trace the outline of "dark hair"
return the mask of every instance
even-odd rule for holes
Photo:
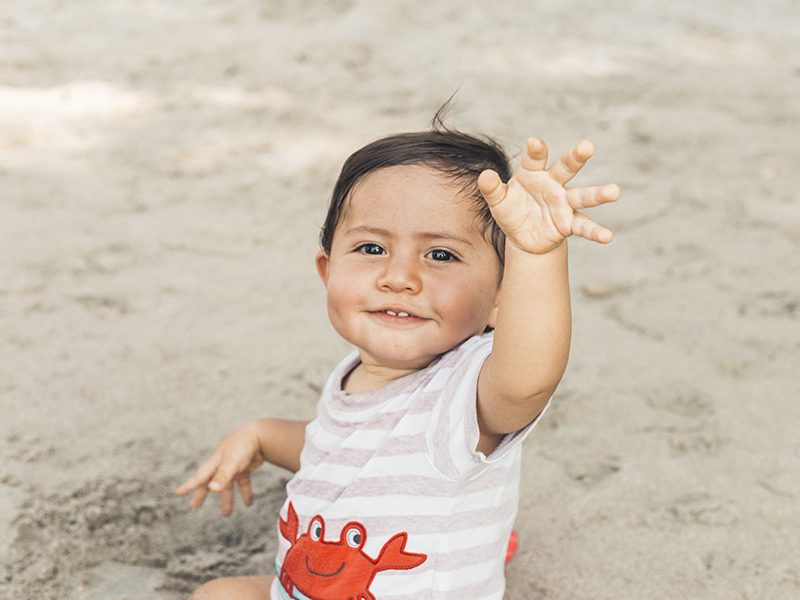
[[[434,114],[429,131],[396,134],[385,137],[369,144],[353,153],[345,162],[334,188],[326,219],[320,235],[320,244],[325,253],[330,254],[335,230],[342,218],[348,196],[356,183],[371,172],[388,167],[400,165],[418,165],[431,167],[457,182],[463,182],[462,192],[475,200],[477,218],[483,233],[492,244],[503,265],[505,236],[494,220],[478,189],[477,178],[482,171],[489,169],[496,171],[504,182],[511,178],[507,155],[497,142],[486,136],[478,137],[446,127],[442,119],[450,104],[449,100]]]

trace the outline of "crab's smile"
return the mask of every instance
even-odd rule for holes
[[[314,575],[325,577],[332,577],[337,575],[344,569],[345,563],[343,562],[337,570],[331,573],[327,573],[319,572],[314,570],[310,567],[308,555],[307,557],[306,555],[305,560],[307,570]]]

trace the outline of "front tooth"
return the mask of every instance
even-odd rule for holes
[[[399,311],[398,316],[405,317],[411,316],[406,312],[400,312]]]
[[[390,310],[386,310],[385,313],[393,316],[397,316],[399,315],[395,312]]]

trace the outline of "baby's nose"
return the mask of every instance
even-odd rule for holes
[[[413,257],[407,256],[395,256],[386,261],[386,265],[384,270],[378,280],[378,285],[381,289],[385,289],[397,292],[406,292],[417,293],[421,288],[421,281],[419,269],[419,263]]]

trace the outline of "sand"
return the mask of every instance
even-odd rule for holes
[[[571,363],[552,410],[526,443],[519,530],[522,550],[508,569],[508,599],[787,599],[800,597],[800,382],[799,185],[800,8],[795,2],[500,2],[243,1],[32,0],[0,4],[0,563],[1,599],[176,600],[211,576],[270,572],[277,514],[288,473],[266,467],[255,477],[256,506],[221,520],[213,503],[193,514],[172,490],[229,429],[258,416],[310,417],[326,374],[348,348],[329,327],[312,260],[329,192],[345,156],[383,133],[424,128],[437,106],[458,88],[452,125],[497,136],[513,154],[534,133],[560,154],[581,137],[594,140],[598,154],[576,183],[620,183],[624,201],[593,214],[617,233],[614,243],[603,248],[578,240],[570,245],[575,324]]]

